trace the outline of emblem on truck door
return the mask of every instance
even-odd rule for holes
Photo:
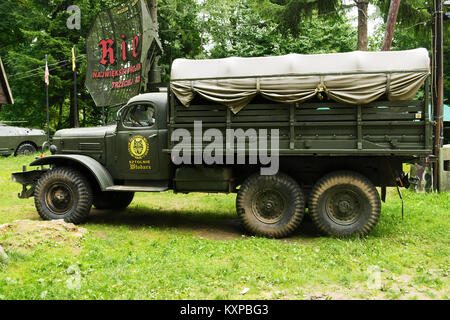
[[[146,157],[149,151],[149,144],[146,138],[142,136],[138,135],[131,138],[128,143],[128,150],[130,155],[134,158],[140,160]]]

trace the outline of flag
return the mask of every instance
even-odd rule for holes
[[[45,73],[45,82],[48,87],[49,85],[49,72],[47,62],[46,60]]]
[[[75,59],[75,47],[73,47],[72,50],[72,69],[74,72],[76,68]]]

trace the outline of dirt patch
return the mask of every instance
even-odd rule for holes
[[[294,295],[281,291],[279,299],[293,299],[316,300],[387,300],[391,299],[396,300],[408,300],[412,299],[423,300],[442,299],[446,293],[445,289],[439,290],[428,288],[419,288],[411,284],[411,275],[399,275],[394,281],[388,281],[384,279],[382,288],[378,289],[372,289],[368,287],[366,283],[355,283],[349,288],[340,286],[332,285],[325,289],[316,287],[304,288],[300,294]],[[273,292],[271,295],[265,293],[268,298],[274,298]]]
[[[62,220],[42,221],[22,220],[18,220],[11,223],[0,225],[0,245],[8,249],[29,249],[41,244],[55,246],[78,246],[80,241],[87,232],[85,228],[78,227],[71,223],[67,223]]]

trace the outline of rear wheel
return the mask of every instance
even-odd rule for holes
[[[37,152],[37,150],[35,146],[33,144],[29,143],[23,143],[16,149],[15,156],[29,155]]]
[[[295,180],[285,174],[279,173],[277,175],[271,176],[262,176],[258,174],[252,175],[244,182],[239,190],[236,201],[236,206],[238,215],[244,227],[250,232],[254,234],[269,237],[279,238],[284,237],[292,233],[301,223],[304,213],[304,198],[302,190]]]
[[[59,167],[48,171],[39,179],[36,186],[34,198],[36,207],[39,214],[44,220],[52,220],[63,219],[67,222],[75,223],[79,223],[85,220],[89,214],[92,203],[92,190],[89,183],[82,174],[71,168],[63,167]]]
[[[353,172],[343,171],[339,171],[327,175],[320,179],[314,186],[310,196],[309,207],[309,212],[314,223],[320,231],[328,235],[338,237],[348,237],[355,234],[364,235],[368,234],[378,222],[381,211],[381,204],[379,196],[375,186],[368,179],[361,175]]]
[[[123,209],[127,208],[132,201],[134,197],[134,192],[115,192],[100,192],[95,194],[93,200],[93,204],[96,209],[104,210],[102,209]]]

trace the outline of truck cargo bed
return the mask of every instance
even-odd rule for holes
[[[411,156],[428,155],[432,153],[432,124],[427,106],[428,94],[421,101],[378,101],[362,105],[354,105],[331,102],[315,102],[288,104],[283,104],[260,100],[248,105],[235,115],[228,107],[208,102],[194,104],[188,107],[183,106],[171,92],[171,105],[168,117],[169,137],[176,128],[184,128],[190,131],[193,137],[194,121],[201,121],[203,129],[214,128],[221,130],[224,136],[226,129],[269,129],[279,129],[279,155],[313,155],[322,156],[341,155],[388,156],[392,155]],[[175,144],[170,143],[170,150]],[[204,142],[203,147],[210,143]]]

